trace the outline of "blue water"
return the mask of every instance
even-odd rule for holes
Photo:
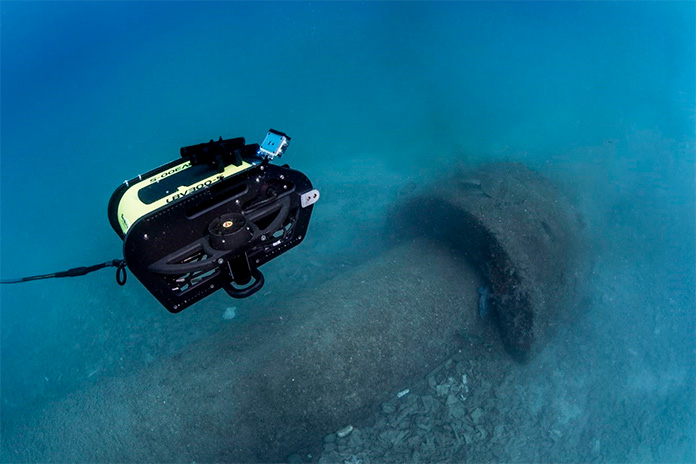
[[[454,165],[500,160],[518,160],[560,182],[582,208],[601,257],[591,279],[598,295],[588,339],[630,353],[618,360],[598,355],[591,366],[625,365],[636,391],[626,394],[633,405],[650,398],[642,417],[662,417],[660,412],[680,405],[683,421],[653,420],[647,433],[664,438],[666,449],[630,443],[602,449],[604,460],[694,460],[695,301],[696,17],[694,2],[430,3],[408,2],[1,2],[0,276],[4,279],[50,272],[120,257],[121,243],[105,218],[109,195],[124,180],[178,157],[178,148],[223,136],[260,142],[270,126],[293,137],[286,162],[307,174],[322,192],[306,242],[266,268],[268,302],[297,290],[298,268],[308,264],[326,270],[314,278],[327,279],[381,251],[381,221],[396,192],[407,182],[432,183]],[[171,354],[225,327],[226,297],[218,294],[173,318],[133,279],[120,289],[110,270],[75,279],[55,279],[0,288],[2,421],[84,389],[103,378],[125,374]],[[238,302],[238,317],[253,317],[253,304]],[[632,334],[640,334],[642,345],[629,347]]]

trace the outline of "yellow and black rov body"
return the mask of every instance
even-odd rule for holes
[[[270,164],[274,158],[283,156],[291,137],[271,129],[262,144],[246,144],[244,138],[223,139],[181,148],[180,158],[123,183],[113,194],[109,202],[108,215],[113,229],[123,240],[123,254],[127,266],[137,278],[169,312],[177,313],[222,288],[232,297],[244,298],[258,291],[265,283],[260,266],[300,243],[305,237],[314,203],[319,199],[319,193],[304,174],[285,165]]]

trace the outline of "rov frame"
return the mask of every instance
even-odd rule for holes
[[[270,161],[283,155],[290,140],[286,134],[270,129],[262,145],[246,144],[244,138],[225,139],[181,148],[181,159],[173,161],[123,183],[114,193],[109,201],[108,216],[113,229],[123,240],[123,252],[128,268],[170,313],[177,313],[222,288],[233,298],[245,298],[257,292],[264,284],[264,276],[257,268],[301,243],[306,234],[314,203],[319,199],[319,193],[304,174],[285,165],[273,165]]]

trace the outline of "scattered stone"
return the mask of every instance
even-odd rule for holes
[[[343,438],[349,435],[353,430],[353,426],[351,425],[347,425],[336,432],[336,436],[339,438]]]
[[[392,401],[389,401],[382,403],[381,407],[382,411],[386,414],[391,414],[395,412],[396,410],[396,403]]]
[[[484,414],[483,410],[480,408],[476,408],[471,414],[471,418],[474,423],[474,424],[478,424],[480,420],[480,419]]]
[[[359,448],[363,443],[361,430],[354,428],[352,432],[349,437],[349,446],[354,450]]]
[[[449,393],[450,389],[450,386],[446,384],[441,384],[443,385],[437,385],[436,388],[436,392],[437,396],[445,396]]]
[[[550,430],[550,436],[554,442],[557,442],[561,437],[562,439],[562,432],[556,429],[552,429],[554,430]]]
[[[396,421],[394,423],[398,428],[403,429],[410,427],[410,422],[408,419],[409,416],[415,412],[411,410],[405,410],[400,412],[400,414],[396,417]]]
[[[499,424],[494,427],[493,439],[495,440],[503,438],[504,434],[504,426],[503,424]]]
[[[418,401],[419,397],[416,395],[410,395],[410,396],[406,398],[405,403],[411,407],[417,409],[418,407]]]
[[[436,389],[437,387],[437,381],[434,376],[435,375],[431,375],[427,377],[427,378],[429,386],[432,389]]]
[[[337,447],[336,449],[339,454],[344,455],[348,455],[352,451],[350,447],[347,443],[343,442],[339,442]]]
[[[411,455],[410,463],[417,464],[420,462],[420,452],[419,454],[418,450],[414,449]]]
[[[600,455],[601,445],[599,437],[598,439],[597,437],[594,441],[592,449],[592,455],[596,457],[597,457]]]
[[[424,409],[425,414],[429,415],[438,412],[440,409],[441,404],[433,396],[429,395],[424,395],[421,399]]]
[[[457,401],[456,403],[448,404],[448,411],[449,417],[457,420],[462,419],[466,417],[466,409],[461,402]]]
[[[336,449],[335,442],[333,443],[324,443],[322,450],[324,455],[332,453],[336,451]]]
[[[473,435],[475,432],[474,428],[467,422],[466,421],[462,423],[462,428],[468,432],[468,433]]]
[[[473,436],[471,433],[465,432],[462,435],[466,444],[471,444],[473,441]]]
[[[398,434],[394,439],[392,444],[394,445],[392,446],[396,446],[401,443],[403,439],[407,436],[409,432],[405,430],[403,430],[398,433]]]
[[[407,439],[406,444],[412,449],[413,449],[419,446],[423,441],[422,437],[418,435],[413,435]]]

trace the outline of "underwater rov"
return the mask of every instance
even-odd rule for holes
[[[175,160],[124,183],[113,193],[108,206],[108,216],[113,229],[123,240],[123,252],[128,268],[168,311],[177,313],[220,289],[235,298],[249,297],[264,285],[264,277],[258,268],[301,242],[305,236],[314,203],[319,199],[319,193],[304,174],[288,167],[269,164],[273,159],[283,155],[291,138],[285,134],[271,129],[262,144],[245,144],[245,138],[224,139],[181,148],[181,159]]]
[[[175,314],[222,288],[233,298],[245,298],[257,292],[265,282],[259,267],[300,243],[305,236],[314,203],[319,199],[319,193],[304,174],[285,165],[280,166],[269,164],[274,158],[283,156],[290,140],[286,134],[270,129],[262,144],[245,144],[245,138],[224,139],[181,148],[181,157],[124,183],[113,193],[108,205],[108,216],[113,229],[123,240],[124,261],[118,259],[86,267],[80,267],[54,273],[0,281],[3,285],[50,278],[80,276],[107,267],[117,267],[116,280],[122,286],[126,281],[126,265],[167,310]]]

